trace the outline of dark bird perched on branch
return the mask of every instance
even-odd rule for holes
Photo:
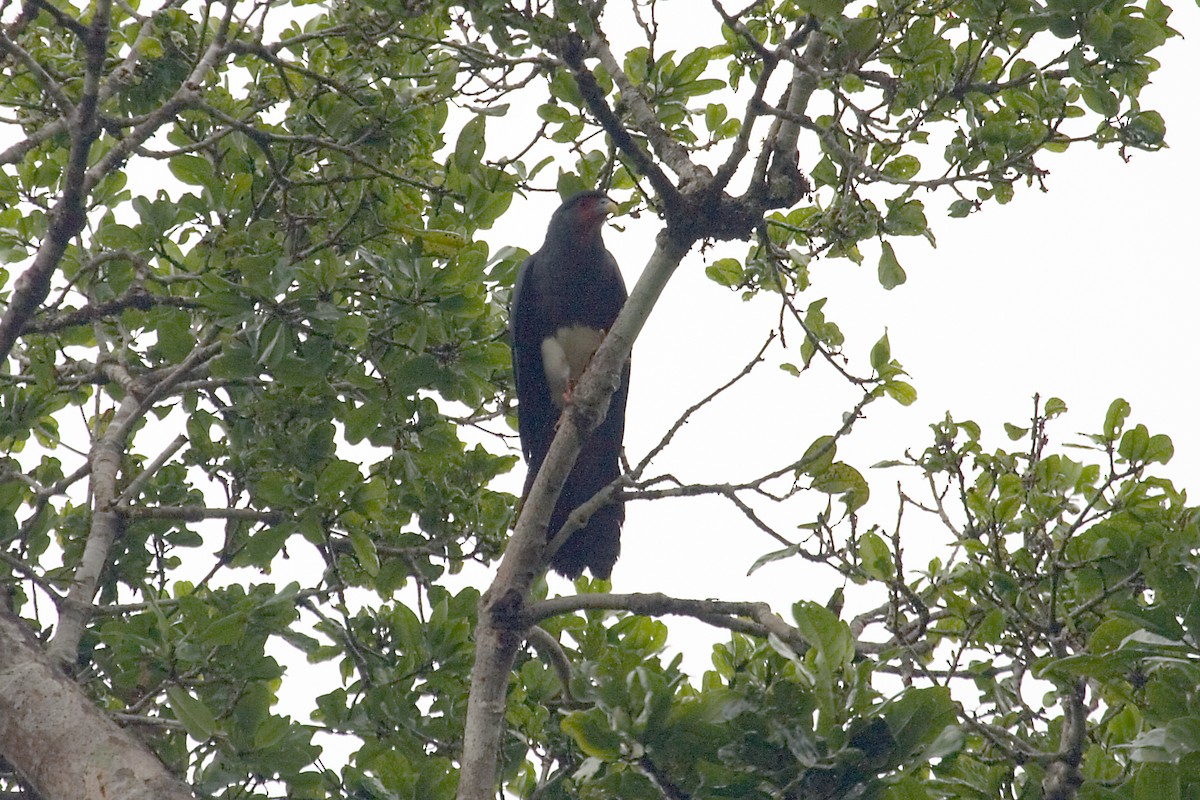
[[[525,491],[527,495],[551,445],[562,410],[569,401],[574,386],[627,298],[626,288],[615,260],[603,245],[602,228],[607,215],[617,208],[602,192],[590,191],[575,195],[562,204],[551,218],[543,246],[522,263],[513,293],[510,322],[518,405],[519,432],[528,469]],[[560,495],[549,524],[548,536],[551,540],[574,510],[619,477],[629,370],[627,363],[606,415],[584,443]],[[607,579],[620,551],[619,535],[624,518],[624,504],[617,499],[601,508],[551,556],[551,567],[564,576],[578,577],[586,567],[595,577]]]

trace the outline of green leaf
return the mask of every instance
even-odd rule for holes
[[[374,541],[365,531],[356,528],[350,531],[349,535],[351,547],[359,563],[367,574],[373,577],[378,576],[380,568],[380,563],[378,553]]]
[[[1145,461],[1149,463],[1160,463],[1165,465],[1170,461],[1174,454],[1174,448],[1171,440],[1166,434],[1157,434],[1150,437],[1144,456]]]
[[[810,172],[810,176],[817,185],[834,186],[838,185],[839,179],[837,169],[830,157],[827,155],[821,158],[816,167]]]
[[[1114,117],[1119,111],[1119,102],[1114,92],[1104,86],[1093,84],[1082,88],[1082,99],[1093,111],[1106,117]]]
[[[738,260],[731,258],[722,258],[707,266],[704,272],[708,278],[721,285],[732,288],[736,288],[742,285],[744,272],[741,264]]]
[[[196,340],[190,326],[191,321],[188,314],[181,310],[169,309],[164,313],[162,321],[156,326],[157,338],[157,349],[168,362],[179,363],[197,347]]]
[[[917,389],[905,381],[891,380],[884,384],[884,390],[887,395],[899,403],[903,406],[911,406],[918,398]]]
[[[117,223],[104,224],[95,234],[95,240],[106,247],[113,249],[134,249],[140,247],[143,243],[141,234],[128,226]]]
[[[847,508],[847,513],[853,513],[863,506],[869,498],[869,486],[857,469],[843,462],[835,462],[812,480],[812,489],[831,495],[841,495],[841,499]]]
[[[1135,800],[1179,800],[1181,796],[1179,769],[1178,765],[1165,763],[1145,763],[1138,769],[1133,796]]]
[[[792,605],[792,614],[799,632],[803,639],[816,649],[829,668],[834,671],[849,667],[852,663],[855,653],[855,641],[848,624],[841,620],[834,612],[820,604],[807,601],[800,601]]]
[[[357,407],[353,407],[348,402],[343,413],[346,440],[351,444],[356,444],[368,437],[378,429],[383,417],[384,408],[382,403],[377,401],[368,401]]]
[[[1128,140],[1136,146],[1151,149],[1162,145],[1165,140],[1166,128],[1164,119],[1157,111],[1139,111],[1128,114],[1123,130]]]
[[[931,796],[927,787],[927,782],[910,775],[903,775],[885,787],[881,796],[881,800],[928,800]]]
[[[820,19],[834,19],[840,16],[846,5],[846,0],[804,0],[797,4],[799,8],[810,13],[814,16]]]
[[[1021,427],[1011,423],[1004,423],[1004,427],[1006,434],[1011,441],[1018,441],[1027,435],[1029,431],[1029,428]]]
[[[909,155],[900,155],[889,161],[883,168],[883,173],[888,176],[893,178],[905,180],[912,178],[920,171],[920,161],[915,156]]]
[[[1131,411],[1131,405],[1121,397],[1111,402],[1107,411],[1104,423],[1104,435],[1106,440],[1115,441],[1118,433],[1122,431],[1125,422]]]
[[[886,330],[884,334],[873,347],[870,354],[870,362],[873,369],[877,372],[882,372],[884,368],[888,365],[891,359],[890,344]]]
[[[1145,425],[1139,424],[1132,429],[1125,431],[1118,446],[1118,454],[1123,457],[1126,461],[1135,462],[1147,460],[1146,456],[1150,449],[1151,438]]]
[[[561,722],[561,729],[572,737],[583,752],[589,756],[608,761],[614,761],[619,758],[621,738],[609,725],[606,717],[600,709],[594,708],[581,712],[573,712],[564,717]]]
[[[699,47],[684,57],[672,72],[672,84],[679,85],[694,81],[701,75],[708,65],[712,53],[707,47]]]
[[[648,75],[649,63],[649,49],[644,46],[639,46],[628,51],[625,57],[624,71],[635,85],[644,83]]]
[[[895,568],[890,549],[881,537],[869,531],[860,536],[858,549],[861,566],[868,576],[874,580],[886,582],[891,581],[895,575]]]
[[[206,158],[188,154],[181,154],[169,158],[168,165],[170,172],[183,183],[205,187],[210,187],[216,182],[212,165]]]
[[[548,122],[562,124],[567,122],[572,116],[571,112],[556,103],[545,103],[538,107],[537,113],[539,117]]]
[[[242,611],[237,611],[215,621],[204,630],[202,641],[208,646],[228,646],[236,643],[244,636],[247,623],[247,614]]]
[[[211,373],[214,378],[226,378],[237,379],[250,377],[259,374],[258,365],[248,347],[243,342],[230,342],[213,362],[210,368]]]
[[[218,730],[216,719],[209,709],[200,700],[183,688],[177,685],[170,685],[166,690],[168,701],[176,717],[184,726],[191,737],[197,741],[204,742],[211,738]]]
[[[830,436],[820,436],[807,449],[801,459],[801,472],[814,477],[824,472],[833,464],[837,449],[835,437]]]
[[[274,367],[271,372],[281,385],[299,387],[317,384],[325,378],[325,372],[316,365],[305,359],[292,355],[284,355]]]
[[[953,218],[963,218],[969,215],[977,207],[975,202],[964,198],[960,198],[952,202],[949,207],[948,215]]]
[[[928,224],[925,216],[923,203],[917,200],[909,200],[905,201],[888,201],[889,211],[885,219],[885,231],[895,235],[924,235],[928,229]]]
[[[957,707],[945,686],[910,689],[884,704],[878,713],[886,720],[896,742],[896,747],[891,763],[909,763],[916,754],[936,742],[947,726],[953,724],[957,718]],[[923,754],[927,757],[931,754],[927,751]]]
[[[454,157],[455,165],[459,170],[466,171],[478,165],[482,158],[485,142],[486,117],[482,115],[476,115],[464,125],[460,132],[455,146]]]
[[[906,274],[897,259],[892,245],[885,241],[882,245],[882,252],[878,267],[878,278],[881,285],[888,291],[906,282]]]
[[[437,361],[432,355],[426,353],[406,361],[396,372],[395,378],[398,391],[408,392],[430,385],[439,377],[440,371]]]
[[[1053,418],[1067,411],[1067,405],[1062,399],[1055,397],[1051,397],[1046,402],[1044,408],[1044,415],[1048,418]]]
[[[362,482],[362,477],[358,465],[354,462],[338,459],[332,459],[322,471],[317,481],[316,488],[318,496],[330,500],[334,499],[351,488]]]
[[[704,116],[706,128],[711,132],[717,132],[729,114],[725,105],[721,104],[709,103],[706,108]]]
[[[1133,620],[1122,618],[1111,618],[1104,621],[1093,630],[1089,640],[1089,649],[1091,653],[1098,654],[1115,650],[1131,635],[1142,627]]]

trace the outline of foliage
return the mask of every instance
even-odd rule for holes
[[[1029,447],[985,452],[978,426],[946,418],[927,452],[905,463],[937,487],[929,500],[902,499],[948,533],[950,549],[914,573],[898,529],[864,528],[869,482],[835,451],[865,403],[916,398],[884,335],[871,351],[865,379],[843,366],[843,335],[815,290],[820,258],[862,259],[878,243],[880,283],[891,289],[906,279],[890,239],[934,235],[923,197],[934,189],[953,193],[948,214],[961,218],[1043,179],[1042,159],[1079,141],[1151,150],[1164,146],[1164,120],[1138,101],[1170,29],[1160,0],[762,2],[735,13],[713,2],[711,26],[669,51],[663,2],[389,2],[177,5],[30,3],[3,13],[0,181],[0,518],[0,575],[9,608],[42,637],[100,709],[141,731],[170,769],[209,797],[452,797],[456,790],[479,591],[451,589],[445,576],[501,555],[516,501],[490,484],[511,467],[505,304],[522,251],[485,242],[518,193],[608,186],[626,210],[657,212],[678,231],[669,177],[760,180],[764,194],[728,199],[761,212],[710,235],[752,239],[746,257],[713,259],[706,274],[741,293],[776,292],[799,336],[794,375],[824,362],[862,393],[842,430],[828,431],[783,471],[727,487],[679,487],[678,492],[760,493],[768,480],[829,502],[804,525],[821,547],[790,542],[763,561],[805,555],[888,597],[878,611],[842,622],[837,611],[798,601],[782,637],[739,619],[698,682],[664,659],[665,624],[612,606],[543,620],[571,674],[541,648],[522,652],[510,688],[500,777],[511,794],[544,797],[1034,797],[1063,764],[1084,798],[1194,796],[1197,780],[1196,523],[1182,493],[1148,469],[1171,458],[1170,440],[1127,423],[1129,408],[1118,401],[1081,462],[1051,451],[1046,425],[1066,408],[1052,399],[1012,436]],[[311,720],[281,701],[300,692],[314,706]]]
[[[965,786],[982,796],[1037,796],[1049,773],[1066,761],[1083,797],[1163,797],[1145,784],[1167,779],[1179,787],[1195,784],[1195,751],[1180,741],[1158,750],[1168,729],[1181,730],[1193,712],[1196,650],[1193,630],[1200,520],[1171,482],[1151,474],[1152,465],[1169,461],[1173,453],[1170,439],[1127,424],[1129,405],[1120,399],[1111,405],[1101,433],[1087,437],[1081,461],[1052,450],[1047,427],[1067,406],[1055,397],[1035,411],[1030,427],[1007,425],[1010,439],[1024,446],[1017,451],[983,449],[977,424],[946,419],[933,427],[934,443],[910,463],[930,481],[930,499],[903,498],[903,505],[922,512],[952,535],[953,549],[904,574],[900,543],[920,538],[895,528],[890,532],[893,602],[879,622],[893,632],[902,651],[883,650],[879,658],[893,660],[908,674],[955,686],[966,710],[968,744],[953,760],[934,769],[933,796],[961,797]]]

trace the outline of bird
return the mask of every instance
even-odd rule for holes
[[[527,495],[552,443],[562,411],[570,401],[573,388],[627,299],[627,291],[616,260],[603,244],[602,231],[606,218],[618,208],[602,191],[584,191],[565,200],[551,217],[543,245],[521,263],[513,291],[510,310],[510,333],[516,389],[518,427],[522,449],[528,468],[523,497]],[[605,417],[587,438],[557,500],[546,533],[551,541],[573,511],[619,477],[630,366],[627,361]],[[625,517],[623,501],[616,498],[595,512],[551,557],[550,567],[567,578],[578,578],[586,568],[596,578],[608,579],[619,554],[621,528]]]

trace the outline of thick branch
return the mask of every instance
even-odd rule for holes
[[[267,511],[250,508],[228,508],[193,506],[151,506],[145,507],[121,505],[114,506],[123,515],[130,519],[143,519],[174,520],[195,522],[212,519],[220,519],[253,522],[269,524],[277,524],[285,517],[281,512]]]
[[[21,622],[0,606],[0,752],[36,790],[39,796],[61,800],[93,800],[101,797],[128,800],[191,800],[193,796],[186,786],[169,774],[147,747],[100,712],[72,681],[56,668]]]

